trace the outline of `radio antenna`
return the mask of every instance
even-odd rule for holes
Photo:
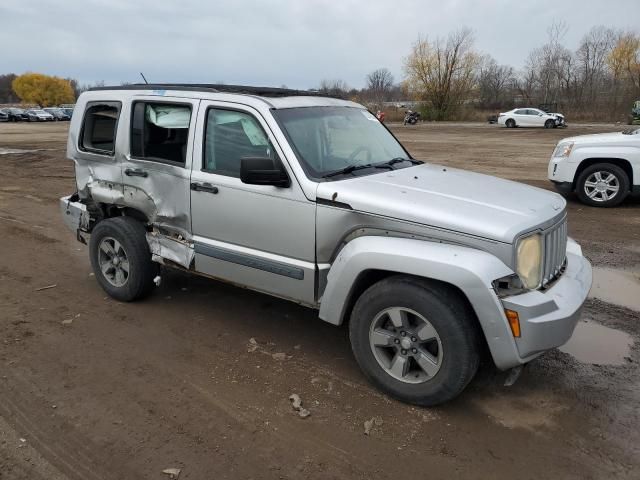
[[[148,85],[148,82],[143,73],[141,71],[140,74],[146,85],[147,83]]]

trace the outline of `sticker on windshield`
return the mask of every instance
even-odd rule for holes
[[[361,112],[365,118],[371,121],[379,122],[378,121],[378,119],[373,115],[369,112],[365,110],[361,110]]]

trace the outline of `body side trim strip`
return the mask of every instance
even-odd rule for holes
[[[257,269],[299,280],[304,280],[304,269],[281,262],[263,258],[250,254],[234,251],[204,243],[194,242],[195,252],[201,254],[224,261]]]

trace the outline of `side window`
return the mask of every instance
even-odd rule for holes
[[[110,155],[114,154],[115,148],[116,130],[121,106],[120,102],[91,102],[87,104],[80,137],[80,149],[86,151],[103,154]]]
[[[521,109],[517,110],[513,113],[520,115],[525,115],[527,114],[527,110],[525,109]]]
[[[209,172],[227,176],[240,177],[240,160],[245,157],[268,157],[276,160],[276,154],[266,134],[258,122],[252,115],[242,112],[212,108],[208,110],[206,124],[204,147],[203,170]]]
[[[186,153],[191,115],[191,105],[148,102],[134,102],[131,127],[131,155],[135,158],[184,166],[186,157]]]

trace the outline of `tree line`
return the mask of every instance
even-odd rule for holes
[[[567,31],[566,24],[559,22],[551,25],[547,30],[546,42],[528,54],[523,70],[517,71],[512,66],[499,64],[491,55],[484,54],[475,49],[473,32],[466,28],[433,39],[418,37],[404,61],[404,79],[396,85],[390,72],[385,69],[376,70],[366,77],[366,87],[360,90],[349,89],[342,80],[322,81],[319,90],[349,97],[362,102],[381,105],[384,101],[415,100],[422,102],[425,117],[434,120],[445,120],[465,117],[472,110],[489,111],[505,110],[519,106],[545,106],[565,112],[575,119],[626,120],[633,102],[640,99],[640,35],[633,31],[621,31],[601,26],[594,27],[583,36],[576,50],[567,49],[562,43]]]
[[[345,81],[324,79],[314,90],[364,103],[373,108],[385,108],[385,102],[417,101],[421,103],[424,119],[447,120],[468,117],[470,112],[506,110],[518,106],[534,106],[545,105],[554,110],[560,110],[574,119],[625,120],[634,100],[640,100],[640,34],[635,31],[616,30],[602,26],[595,26],[585,34],[574,51],[564,47],[563,41],[568,29],[564,22],[556,22],[547,29],[545,42],[528,54],[523,68],[518,71],[511,66],[500,64],[490,55],[481,53],[475,48],[473,31],[467,28],[452,32],[447,37],[420,37],[412,44],[409,54],[404,60],[403,79],[397,83],[388,68],[379,68],[366,75],[364,89],[350,88]],[[0,75],[0,103],[28,103],[46,106],[73,102],[81,92],[91,87],[69,78],[65,79],[33,73],[18,76],[14,74]],[[103,86],[104,82],[97,82],[94,86]]]

